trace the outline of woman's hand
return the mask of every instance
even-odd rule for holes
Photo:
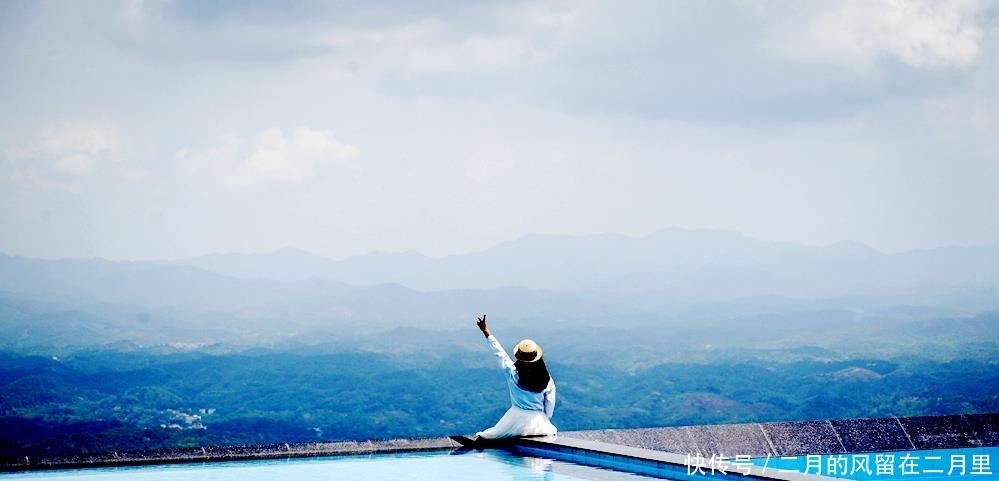
[[[482,316],[477,318],[476,325],[482,332],[488,338],[491,334],[488,328],[486,321],[486,316],[484,313]]]

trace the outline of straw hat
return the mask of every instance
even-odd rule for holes
[[[542,349],[535,341],[528,339],[524,339],[519,342],[514,349],[514,355],[516,359],[527,362],[532,362],[536,361],[542,357]]]

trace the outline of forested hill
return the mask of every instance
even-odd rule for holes
[[[388,334],[413,341],[396,343],[386,338],[348,345],[226,351],[161,347],[124,351],[108,350],[76,351],[64,357],[0,353],[0,453],[5,457],[115,452],[154,448],[439,436],[474,432],[492,424],[509,405],[504,380],[480,337],[471,326],[464,334],[409,331]],[[999,411],[999,371],[996,367],[996,316],[899,326],[896,338],[882,337],[878,348],[858,344],[859,351],[837,351],[817,346],[762,347],[762,343],[707,345],[702,333],[669,337],[658,331],[611,337],[580,346],[579,340],[591,336],[541,331],[558,391],[557,425],[563,430],[985,412]],[[525,326],[508,326],[497,334],[524,332]],[[953,336],[935,336],[947,324]]]

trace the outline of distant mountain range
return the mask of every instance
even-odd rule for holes
[[[568,236],[532,235],[471,254],[433,258],[415,252],[366,254],[335,261],[300,250],[286,249],[260,254],[214,254],[181,261],[116,262],[99,259],[41,260],[0,255],[0,292],[42,294],[54,300],[65,296],[144,305],[202,305],[220,307],[271,302],[276,299],[314,296],[392,284],[422,292],[450,290],[516,288],[621,298],[655,296],[685,303],[767,296],[802,298],[869,297],[890,296],[930,298],[955,295],[976,296],[994,294],[999,290],[999,245],[935,248],[888,255],[858,243],[845,242],[823,247],[764,241],[725,231],[668,229],[641,238],[616,235]]]
[[[610,320],[627,324],[746,317],[789,312],[892,312],[892,316],[915,317],[977,314],[999,308],[999,246],[950,247],[886,254],[853,242],[821,247],[762,241],[731,232],[669,229],[642,238],[617,235],[569,236],[529,236],[471,254],[434,258],[415,253],[372,253],[335,261],[291,248],[262,254],[216,254],[183,261],[114,262],[101,259],[40,260],[0,254],[0,326],[44,325],[44,317],[91,319],[90,331],[109,335],[114,329],[155,327],[179,340],[216,340],[234,336],[244,339],[306,336],[340,330],[407,327],[446,328],[482,311],[528,322],[537,319],[605,324]],[[101,330],[98,320],[118,319],[117,327]]]
[[[242,279],[297,280],[320,277],[360,286],[395,283],[419,290],[434,290],[468,288],[483,289],[513,286],[535,289],[636,291],[673,290],[697,297],[794,293],[817,295],[846,292],[864,295],[872,290],[901,292],[915,285],[933,284],[940,287],[999,286],[999,245],[928,249],[888,255],[858,243],[844,242],[821,248],[787,243],[762,241],[726,231],[667,229],[642,238],[608,234],[585,236],[531,235],[471,254],[433,258],[415,252],[395,253],[370,253],[336,261],[291,248],[263,254],[218,254],[194,258],[183,264]]]

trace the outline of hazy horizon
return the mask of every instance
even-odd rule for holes
[[[856,240],[844,239],[825,243],[813,244],[777,239],[769,239],[750,236],[740,232],[722,229],[688,229],[674,226],[655,230],[645,234],[634,235],[612,232],[601,232],[586,234],[528,233],[476,249],[459,252],[432,255],[415,249],[359,251],[339,257],[333,257],[292,245],[282,246],[271,249],[241,250],[215,250],[189,256],[170,258],[118,258],[103,256],[75,257],[58,257],[30,256],[0,249],[0,254],[16,257],[49,261],[98,259],[116,262],[176,262],[214,256],[248,256],[272,254],[282,252],[297,252],[319,257],[333,261],[343,261],[363,256],[384,254],[389,255],[414,254],[435,260],[479,254],[501,246],[536,237],[562,237],[576,239],[595,238],[609,236],[637,240],[668,231],[678,231],[692,233],[719,233],[738,236],[754,241],[819,249],[830,248],[843,245],[857,245],[885,255],[903,254],[927,250],[958,248],[999,247],[999,241],[988,243],[951,243],[914,247],[896,251],[884,250]]]

